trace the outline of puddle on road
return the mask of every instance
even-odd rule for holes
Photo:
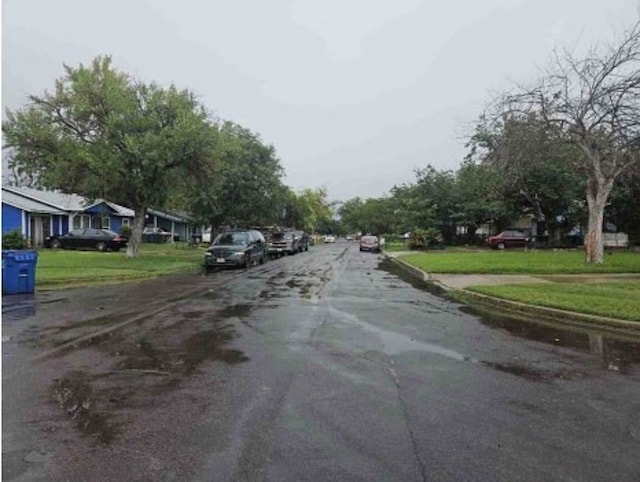
[[[488,367],[507,373],[533,381],[541,382],[553,379],[572,379],[583,375],[582,374],[571,370],[559,370],[555,371],[538,369],[534,367],[511,363],[503,363],[483,361],[482,364]]]
[[[275,298],[280,299],[289,297],[286,294],[280,293],[273,291],[266,290],[262,290],[259,294],[259,298],[264,299],[271,299]]]
[[[141,338],[134,347],[119,352],[119,356],[123,357],[117,366],[121,370],[135,370],[169,376],[175,376],[182,377],[191,375],[204,361],[221,361],[228,364],[234,364],[249,361],[248,357],[241,351],[226,346],[235,338],[235,331],[232,325],[222,325],[213,329],[205,330],[194,333],[185,339],[177,346],[158,345],[145,337]]]
[[[150,396],[154,397],[166,390],[173,390],[183,381],[197,373],[199,368],[206,362],[221,362],[231,365],[250,360],[243,352],[230,346],[236,335],[234,325],[225,320],[235,317],[246,318],[254,307],[245,303],[229,306],[213,314],[214,323],[202,316],[206,312],[198,311],[188,311],[181,314],[184,321],[165,330],[153,330],[134,339],[124,334],[110,338],[106,335],[93,341],[114,358],[111,366],[105,371],[99,373],[71,372],[54,381],[49,389],[51,398],[74,422],[77,430],[92,437],[99,444],[111,444],[125,429],[124,422],[117,424],[113,422],[118,413],[124,413],[125,420],[131,410],[137,410]]]
[[[230,364],[235,364],[248,361],[249,359],[242,351],[224,347],[234,338],[234,332],[231,330],[207,330],[195,334],[188,338],[182,345],[185,370],[185,374],[189,375],[203,362],[207,360],[213,360],[220,361]]]
[[[640,340],[631,336],[604,333],[586,328],[575,328],[563,326],[531,319],[524,319],[476,306],[461,306],[459,310],[479,318],[480,323],[495,329],[503,330],[514,336],[555,346],[561,346],[592,354],[599,357],[603,368],[612,371],[622,373],[628,373],[631,369],[640,365]],[[379,265],[377,269],[390,273],[410,284],[417,289],[445,299],[450,299],[446,291],[428,282],[419,280],[409,274],[385,258]],[[494,364],[489,366],[507,372],[526,376],[526,368],[506,366]],[[541,379],[554,378],[568,378],[574,375],[569,373],[551,373],[545,372],[537,375],[530,373],[530,378],[535,379],[538,375]]]
[[[233,304],[225,307],[217,313],[217,317],[225,320],[229,318],[234,317],[242,318],[248,316],[251,312],[253,310],[254,306],[250,304]]]
[[[640,342],[630,336],[610,334],[584,328],[575,329],[550,323],[533,320],[526,320],[507,316],[484,308],[465,306],[461,310],[480,318],[481,323],[492,328],[503,330],[515,336],[544,343],[549,345],[566,347],[592,354],[600,358],[603,368],[620,373],[627,373],[636,365],[640,365]]]
[[[63,378],[54,380],[50,389],[50,395],[60,408],[64,410],[69,417],[75,421],[76,428],[82,433],[92,437],[99,443],[108,444],[112,442],[120,431],[118,425],[112,422],[111,416],[98,408],[98,401],[86,375],[82,372],[70,372]]]

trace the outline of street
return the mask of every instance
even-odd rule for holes
[[[357,244],[341,241],[246,269],[167,277],[139,283],[46,292],[11,303],[3,299],[2,438],[3,480],[177,480],[222,481],[288,480],[511,481],[517,480],[640,481],[640,341],[617,335],[565,329],[476,312],[400,274],[381,254],[359,252]]]

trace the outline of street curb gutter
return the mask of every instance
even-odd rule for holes
[[[574,312],[559,309],[528,304],[490,296],[465,289],[456,289],[440,282],[424,271],[400,259],[385,254],[386,258],[409,274],[422,281],[434,284],[447,292],[453,297],[461,301],[473,302],[510,312],[532,314],[560,324],[609,330],[623,331],[637,336],[640,335],[640,322],[631,321]]]

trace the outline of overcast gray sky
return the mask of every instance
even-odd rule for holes
[[[62,64],[88,63],[99,54],[112,55],[115,66],[143,80],[193,89],[207,107],[222,118],[232,120],[259,133],[264,141],[275,146],[286,172],[286,183],[295,189],[326,186],[331,199],[345,200],[355,196],[379,197],[394,185],[415,180],[413,170],[431,163],[438,168],[456,169],[465,155],[465,134],[494,92],[506,89],[513,82],[535,78],[555,46],[584,46],[606,38],[638,19],[638,0],[158,0],[2,0],[2,105],[14,109],[24,104],[28,95],[52,88],[54,80],[62,75]]]

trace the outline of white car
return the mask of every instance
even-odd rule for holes
[[[324,240],[325,243],[334,243],[336,240],[336,238],[332,235],[325,235]]]

